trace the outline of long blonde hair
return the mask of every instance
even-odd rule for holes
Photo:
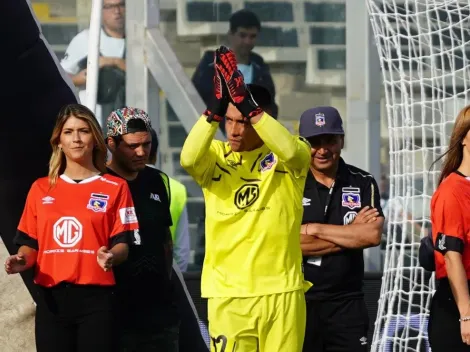
[[[441,172],[438,183],[439,184],[448,176],[459,168],[463,159],[463,147],[462,142],[470,129],[470,105],[466,105],[459,113],[456,119],[449,143],[449,147],[447,151],[433,163],[432,167],[436,162],[445,157]]]
[[[93,112],[85,106],[78,104],[70,104],[63,107],[59,113],[50,139],[50,143],[52,148],[52,154],[49,163],[49,185],[54,186],[57,182],[58,177],[65,171],[66,165],[66,160],[65,155],[59,147],[60,141],[60,137],[63,127],[68,119],[73,116],[84,121],[88,124],[94,138],[93,165],[101,172],[106,173],[106,167],[107,149],[100,126]]]

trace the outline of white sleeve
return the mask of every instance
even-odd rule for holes
[[[177,263],[181,271],[184,272],[186,271],[189,263],[190,255],[190,248],[189,227],[189,223],[187,210],[186,206],[185,206],[179,218],[178,223],[176,228],[174,248],[174,256]]]
[[[78,64],[82,60],[87,56],[88,52],[88,30],[84,30],[76,35],[71,41],[67,49],[64,57],[61,61],[61,65],[66,72],[70,74],[76,74],[80,71]]]

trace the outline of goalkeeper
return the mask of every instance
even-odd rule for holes
[[[202,275],[202,296],[208,298],[208,315],[212,351],[261,351],[295,352],[301,351],[305,332],[306,308],[303,287],[311,285],[304,282],[302,267],[302,255],[298,237],[302,214],[302,195],[310,160],[310,146],[304,139],[290,134],[282,125],[259,107],[244,82],[242,74],[237,70],[237,63],[233,52],[222,46],[214,54],[214,64],[215,68],[213,101],[189,133],[181,154],[181,164],[203,189],[206,206],[206,252]],[[228,142],[212,140],[224,115]]]

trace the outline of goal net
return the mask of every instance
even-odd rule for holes
[[[387,222],[387,237],[383,279],[371,351],[428,351],[427,328],[430,303],[434,288],[433,276],[420,267],[417,258],[420,238],[428,234],[430,230],[429,209],[431,196],[436,187],[440,164],[436,165],[430,172],[430,166],[446,149],[453,123],[460,109],[468,103],[470,52],[470,1],[450,0],[366,0],[381,63],[389,134],[390,176],[390,197],[385,207]]]

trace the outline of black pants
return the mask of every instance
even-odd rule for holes
[[[179,326],[177,325],[172,327],[168,327],[157,333],[151,333],[143,331],[125,331],[121,333],[118,352],[156,352],[160,351],[165,352],[179,352]]]
[[[449,284],[448,280],[439,280],[437,289],[432,299],[428,329],[428,338],[433,352],[449,352],[470,351],[470,346],[463,343],[461,336],[459,319],[460,315]]]
[[[307,320],[305,337],[304,341],[303,352],[368,352],[368,346],[367,336],[369,323],[368,313],[363,299],[346,300],[316,301],[307,300]]]
[[[80,286],[68,284],[60,284],[53,288],[40,288],[42,298],[37,305],[35,327],[37,352],[111,352],[115,350],[114,344],[116,340],[113,317],[114,299],[113,287],[87,286],[89,285]]]

